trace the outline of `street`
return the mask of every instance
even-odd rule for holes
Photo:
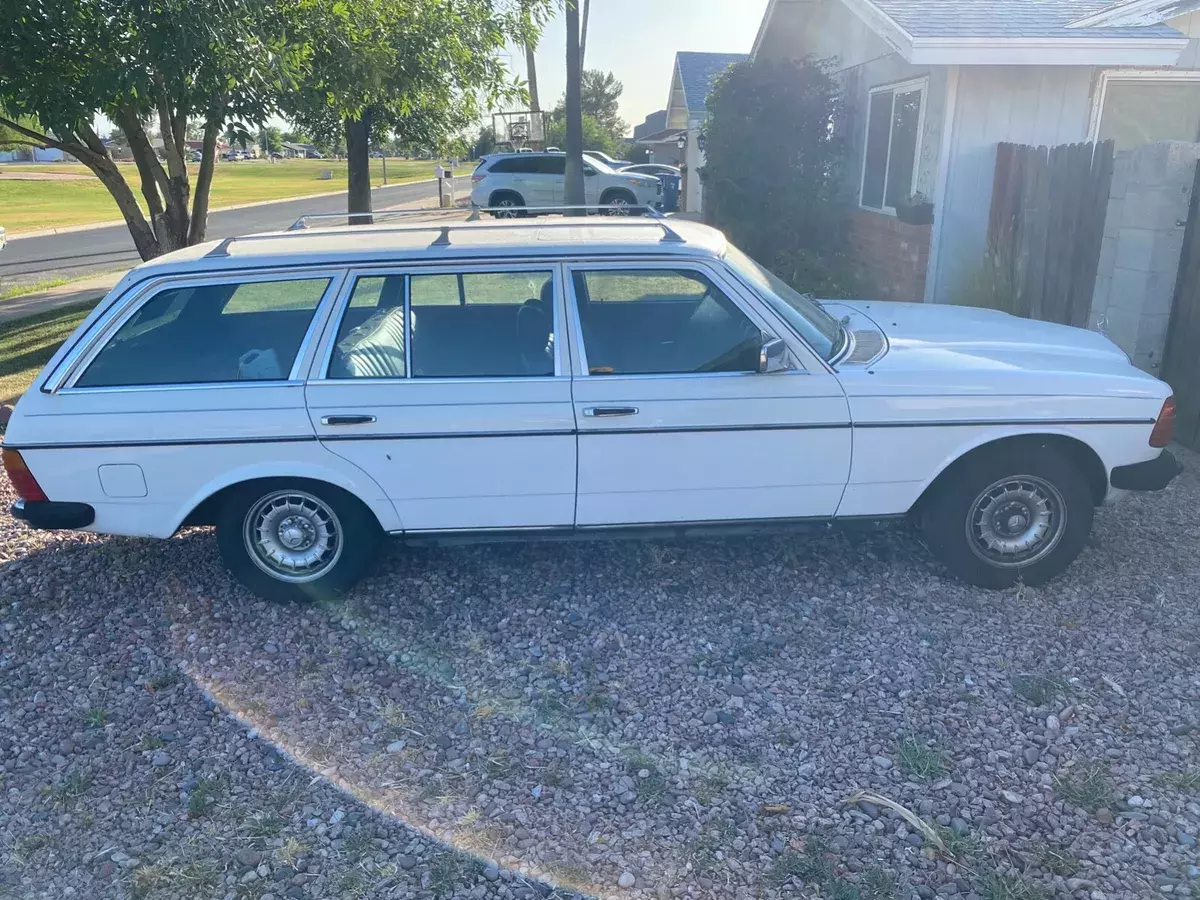
[[[127,228],[122,225],[27,238],[10,239],[0,258],[0,284],[6,289],[24,284],[31,285],[57,278],[76,278],[133,266],[139,259]],[[303,198],[209,213],[208,239],[286,228],[302,215],[340,213],[346,210],[346,195],[342,194]],[[381,210],[422,200],[436,205],[436,183],[424,182],[375,188],[372,193],[374,209]],[[471,181],[468,176],[455,179],[458,196],[466,196]]]

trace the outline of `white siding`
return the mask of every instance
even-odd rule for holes
[[[939,265],[933,298],[936,302],[952,302],[955,291],[981,262],[985,247],[997,144],[1003,141],[1048,146],[1087,140],[1093,70],[1086,67],[962,67],[961,72],[942,221],[934,225],[941,230]]]

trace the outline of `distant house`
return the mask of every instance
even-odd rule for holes
[[[634,144],[643,146],[652,154],[651,161],[671,165],[678,165],[684,153],[677,147],[681,129],[666,129],[667,109],[650,113],[640,125],[635,126],[632,140]]]
[[[707,118],[707,98],[717,77],[732,65],[748,59],[748,54],[680,51],[676,54],[668,102],[662,129],[639,138],[638,143],[646,145],[655,151],[655,160],[662,162],[680,162],[685,174],[682,192],[682,206],[685,211],[700,212],[702,203],[702,189],[699,172],[705,162],[700,143],[700,132]],[[668,160],[665,154],[666,148],[673,145],[675,149],[675,160]],[[684,147],[680,151],[679,144],[682,140]],[[659,156],[660,147],[665,153]]]
[[[851,148],[850,191],[857,202],[852,224],[852,256],[883,298],[946,302],[983,259],[998,142],[1053,146],[1092,139],[1114,140],[1119,151],[1155,141],[1200,139],[1200,0],[832,0],[770,0],[754,46],[755,59],[835,58],[850,115],[846,128]],[[897,219],[897,208],[932,203],[933,224],[908,224]]]
[[[65,155],[62,151],[55,148],[45,148],[23,147],[12,150],[0,151],[0,162],[55,162],[65,160]]]
[[[282,142],[282,153],[285,158],[320,158],[321,155],[313,144],[305,144],[290,142]]]

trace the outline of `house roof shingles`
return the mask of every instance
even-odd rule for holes
[[[705,109],[707,98],[715,79],[731,65],[747,60],[750,55],[742,53],[718,53],[679,51],[677,55],[677,64],[684,93],[685,105],[689,111],[699,111]]]
[[[972,0],[870,0],[875,6],[914,38],[1095,38],[1179,38],[1181,33],[1164,24],[1138,27],[1071,28],[1070,24],[1114,5],[1111,0]]]

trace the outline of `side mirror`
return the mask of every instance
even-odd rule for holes
[[[782,340],[777,338],[769,338],[760,348],[758,372],[762,374],[768,374],[789,371],[793,368],[790,362],[786,343]]]
[[[583,171],[584,175],[589,177],[597,174],[596,170],[588,167],[584,167]]]

